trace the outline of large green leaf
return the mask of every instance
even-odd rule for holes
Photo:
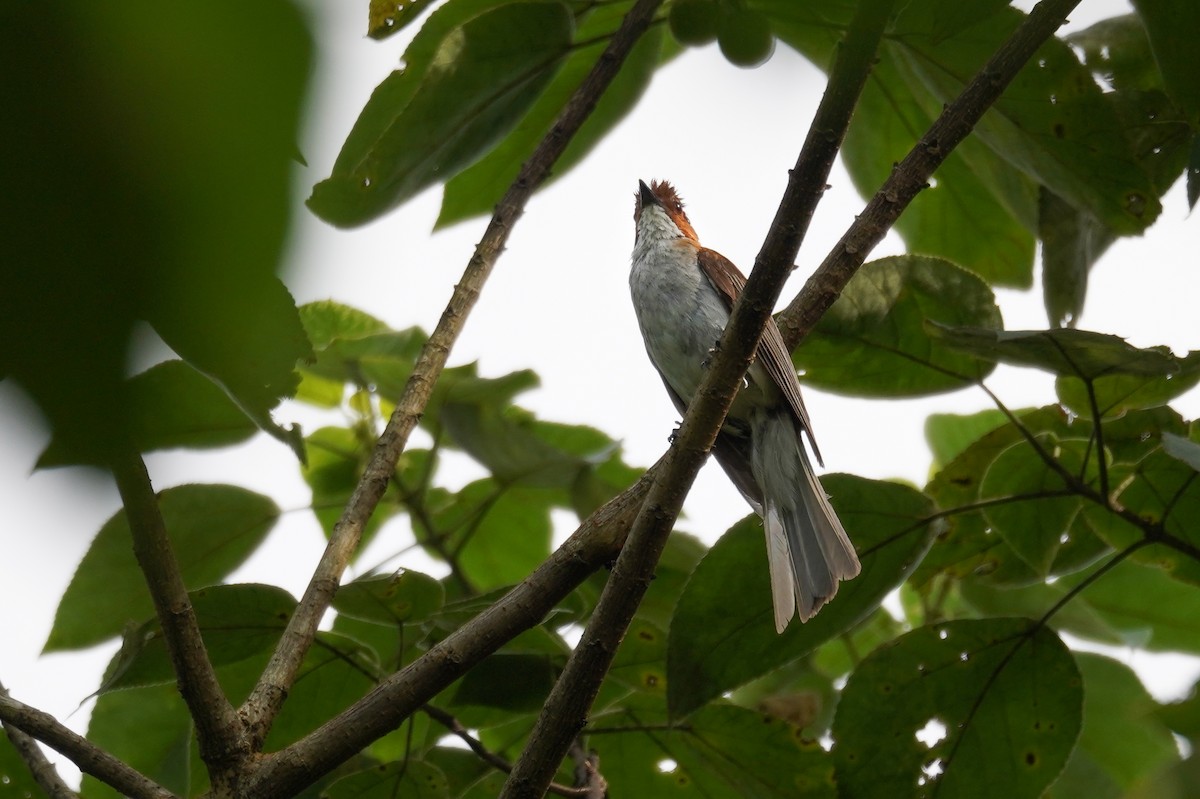
[[[573,20],[564,3],[532,0],[508,3],[462,20],[463,11],[495,4],[463,1],[442,7],[426,24],[405,53],[406,66],[389,76],[372,95],[344,145],[330,177],[316,185],[307,205],[325,220],[342,227],[363,224],[395,208],[427,186],[451,177],[480,157],[521,118],[555,74],[571,43]],[[455,17],[462,21],[447,31],[441,19]]]
[[[127,386],[129,438],[140,453],[179,447],[206,448],[226,446],[246,440],[257,431],[255,424],[221,388],[183,361],[169,360],[129,379]],[[37,462],[40,468],[68,465],[74,461],[70,447],[55,437]]]
[[[1078,746],[1066,770],[1046,796],[1055,799],[1084,796],[1095,797],[1095,793],[1084,793],[1091,782],[1079,784],[1077,775],[1099,772],[1116,787],[1118,796],[1130,791],[1143,780],[1179,756],[1169,729],[1154,715],[1157,706],[1136,675],[1128,666],[1104,656],[1087,653],[1076,653],[1075,660],[1084,679],[1084,721]],[[1085,768],[1075,761],[1081,760],[1088,764]]]
[[[1098,377],[1091,381],[1096,407],[1102,417],[1118,417],[1129,411],[1160,407],[1200,384],[1200,351],[1194,351],[1179,359],[1170,354],[1178,368],[1155,375],[1118,373]],[[1077,415],[1092,417],[1093,411],[1086,382],[1078,377],[1064,375],[1057,378],[1055,388],[1060,402]]]
[[[278,507],[270,499],[238,487],[219,485],[186,485],[164,490],[157,495],[170,540],[185,583],[193,590],[220,582],[256,549],[280,515]],[[108,520],[98,533],[62,597],[44,652],[92,646],[120,633],[128,622],[139,623],[155,613],[142,573],[135,562],[128,523],[122,510]]]
[[[925,436],[934,457],[933,469],[937,470],[946,466],[978,439],[1006,423],[1007,419],[1001,411],[994,409],[989,409],[970,415],[948,414],[931,414],[925,421]]]
[[[293,444],[293,437],[270,421],[269,410],[295,390],[294,365],[310,353],[291,298],[275,275],[281,259],[291,203],[292,160],[310,61],[310,43],[300,10],[285,0],[250,3],[216,0],[189,9],[186,24],[165,24],[163,7],[152,0],[133,0],[117,4],[9,6],[0,33],[0,69],[9,79],[0,136],[8,156],[0,166],[0,225],[0,373],[18,380],[40,406],[70,458],[93,462],[124,442],[130,409],[125,387],[131,332],[144,320],[186,361],[221,384],[258,425]]]
[[[797,366],[804,370],[806,382],[832,391],[869,396],[914,396],[961,388],[991,372],[993,359],[961,354],[942,346],[928,332],[929,319],[950,325],[963,324],[952,320],[975,320],[968,324],[988,329],[1001,327],[1000,313],[991,290],[975,275],[938,258],[909,255],[881,259],[864,265],[793,356]]]
[[[1053,37],[1045,42],[976,127],[975,135],[1008,162],[1074,206],[1087,209],[1116,232],[1127,234],[1140,232],[1156,218],[1161,209],[1154,186],[1133,151],[1119,115],[1067,44]],[[900,43],[888,47],[931,95],[946,104],[959,95],[965,85],[1024,19],[1024,13],[1004,7],[949,38],[939,34],[942,24],[940,2],[909,3],[894,32]]]
[[[804,740],[796,728],[780,720],[740,707],[722,704],[705,707],[692,715],[684,726],[590,736],[589,745],[599,754],[600,766],[612,796],[688,797],[700,795],[713,799],[790,799],[799,796],[821,799],[837,796],[830,756],[816,742]],[[602,730],[608,726],[635,726],[662,721],[633,711],[628,716],[613,713],[595,726]]]
[[[272,648],[279,639],[296,605],[295,599],[284,590],[273,586],[250,584],[212,586],[189,593],[208,658],[215,667],[235,663]],[[152,619],[126,632],[121,649],[110,662],[106,670],[101,691],[172,682],[176,679],[158,620]]]
[[[528,112],[506,137],[485,156],[447,182],[437,226],[443,227],[473,216],[491,212],[534,149],[549,130],[573,93],[607,46],[609,38],[633,5],[633,0],[600,4],[581,22],[575,36],[578,45]],[[552,180],[564,175],[590,151],[637,103],[660,61],[662,30],[657,25],[642,36],[622,65],[620,70],[555,166]]]
[[[928,498],[907,486],[844,475],[826,476],[824,486],[860,555],[862,574],[840,586],[837,596],[813,619],[804,624],[794,623],[780,636],[774,630],[768,574],[761,522],[752,516],[732,527],[701,561],[684,591],[671,624],[668,653],[669,703],[673,717],[684,716],[705,702],[804,655],[831,638],[849,630],[875,610],[882,599],[916,567],[938,525],[931,518],[935,508]]]
[[[1059,774],[1073,748],[1081,727],[1083,691],[1079,672],[1070,653],[1054,633],[1025,619],[1000,618],[974,621],[959,621],[922,627],[873,652],[851,675],[839,704],[833,728],[839,789],[845,795],[867,797],[933,795],[1004,799],[1037,798]]]
[[[420,621],[428,617],[440,609],[444,600],[444,589],[440,582],[419,572],[405,570],[396,574],[361,578],[341,587],[333,600],[333,608],[339,613],[363,620],[395,627],[402,624]]]

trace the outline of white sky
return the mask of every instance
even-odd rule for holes
[[[759,70],[732,69],[713,46],[689,52],[658,74],[640,105],[578,168],[531,201],[450,359],[453,365],[477,360],[485,376],[531,367],[540,375],[543,387],[517,399],[546,419],[593,425],[623,441],[627,462],[647,466],[661,454],[678,417],[645,355],[627,294],[633,195],[638,179],[670,178],[681,191],[700,239],[748,270],[765,234],[823,86],[823,74],[784,46]],[[319,222],[301,206],[308,186],[327,175],[343,138],[374,87],[396,65],[404,46],[399,39],[376,43],[364,37],[365,3],[312,3],[318,49],[311,123],[301,145],[309,168],[297,168],[297,217],[287,282],[299,303],[328,298],[356,306],[400,328],[415,324],[432,329],[487,220],[473,220],[430,236],[441,198],[440,188],[427,191],[403,208],[366,228],[341,232]],[[0,383],[0,416],[5,444],[0,454],[0,495],[6,556],[1,559],[0,677],[15,697],[46,710],[83,732],[91,703],[75,713],[78,703],[94,689],[116,643],[84,652],[39,656],[60,597],[97,528],[120,506],[114,488],[99,473],[76,469],[31,473],[48,434],[27,423],[27,400],[8,382]],[[1164,215],[1145,238],[1118,241],[1094,270],[1080,327],[1123,335],[1139,346],[1167,344],[1177,352],[1200,348],[1195,302],[1200,295],[1200,225],[1188,218],[1182,181],[1164,199]],[[190,482],[230,482],[261,491],[289,510],[267,543],[232,579],[276,583],[299,595],[324,544],[294,459],[284,446],[261,435],[245,446],[212,454],[166,453],[148,458],[157,489]],[[923,436],[923,419],[931,412],[970,412],[990,406],[978,390],[911,401],[865,401],[809,391],[805,394],[829,470],[924,483],[931,462]],[[793,296],[863,205],[839,164],[784,295]],[[707,465],[686,505],[682,527],[711,540],[749,511],[717,466]],[[1049,375],[1002,368],[988,382],[1011,408],[1046,403],[1054,399]],[[1159,696],[1178,695],[1195,679],[1195,666],[1182,660],[1124,653]],[[1000,292],[1006,328],[1045,328],[1040,293]],[[1079,28],[1128,8],[1125,0],[1084,0],[1070,27]],[[374,544],[362,563],[370,565],[401,546],[402,522]],[[287,405],[276,416],[282,422],[300,420],[310,432],[323,421],[309,409]],[[463,457],[447,465],[446,481],[459,486],[481,473]],[[1187,418],[1200,417],[1200,392],[1194,391],[1175,404]],[[164,356],[151,339],[138,358],[145,366]],[[901,253],[899,240],[891,236],[872,257]],[[564,512],[559,537],[574,525]],[[425,569],[424,560],[409,558],[399,562]]]

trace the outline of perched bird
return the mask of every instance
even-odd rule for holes
[[[839,580],[854,578],[861,570],[853,547],[817,479],[800,436],[806,434],[819,463],[820,459],[793,365],[776,323],[770,319],[753,360],[713,447],[716,459],[764,523],[776,629],[782,633],[795,612],[806,622],[837,592]],[[747,281],[734,264],[718,253],[701,246],[675,189],[668,182],[639,183],[635,212],[636,235],[630,280],[633,303],[649,356],[681,415],[701,383],[707,360],[723,332],[735,301]]]

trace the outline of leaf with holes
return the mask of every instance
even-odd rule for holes
[[[925,256],[907,255],[881,259],[864,265],[794,354],[795,364],[804,371],[804,382],[832,391],[865,396],[917,396],[961,388],[989,374],[994,366],[993,358],[960,353],[943,346],[926,330],[930,319],[945,324],[999,328],[1002,321],[991,290],[979,277],[944,260]]]
[[[761,520],[752,515],[730,529],[700,562],[680,598],[670,629],[668,649],[668,698],[672,716],[683,717],[707,701],[806,654],[834,636],[844,633],[872,613],[887,593],[905,580],[923,556],[939,524],[930,520],[935,508],[928,498],[908,486],[845,475],[829,475],[822,481],[861,558],[862,574],[841,585],[837,595],[815,618],[804,624],[794,623],[781,635],[775,633]]]
[[[1070,652],[1053,632],[1026,619],[999,618],[952,622],[919,628],[870,654],[849,677],[832,726],[839,789],[849,796],[910,796],[924,793],[990,799],[1036,799],[1059,774],[1073,749],[1082,724],[1082,680]]]

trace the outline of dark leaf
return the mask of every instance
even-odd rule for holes
[[[1025,619],[1001,618],[930,625],[916,630],[873,652],[851,675],[838,706],[833,730],[839,789],[847,796],[909,796],[923,793],[998,799],[1036,798],[1061,773],[1081,728],[1083,691],[1080,674],[1069,651],[1054,633]]]
[[[992,292],[978,277],[948,262],[931,257],[910,255],[886,258],[864,265],[793,356],[807,383],[832,391],[869,396],[916,396],[961,388],[991,372],[993,359],[962,355],[940,346],[928,331],[928,319],[947,325],[967,324],[996,329],[1002,325]]]
[[[399,206],[427,186],[455,175],[490,149],[521,118],[555,74],[571,43],[573,20],[563,3],[527,1],[504,4],[463,20],[464,7],[492,6],[496,3],[448,4],[430,17],[404,55],[406,67],[393,73],[375,90],[346,141],[329,178],[316,185],[307,205],[331,224],[348,227],[363,224]]]
[[[709,700],[800,657],[852,627],[872,613],[886,594],[902,582],[920,561],[938,524],[930,520],[935,508],[929,499],[907,486],[843,475],[826,476],[824,483],[833,504],[859,552],[863,568],[860,576],[842,584],[836,596],[815,618],[804,624],[794,623],[780,636],[774,629],[762,526],[757,517],[749,517],[728,531],[697,566],[680,599],[670,630],[668,673],[669,704],[673,717],[683,717]]]
[[[1114,234],[1093,216],[1090,211],[1078,209],[1043,187],[1039,195],[1039,216],[1038,231],[1042,246],[1043,284],[1044,303],[1051,327],[1073,327],[1083,309],[1090,269],[1114,240]]]
[[[48,799],[33,777],[28,766],[10,741],[7,731],[2,731],[0,735],[0,783],[4,796],[23,799]]]
[[[322,795],[330,799],[446,799],[450,796],[447,778],[439,769],[423,761],[409,759],[375,767],[341,778],[329,786]]]
[[[392,35],[416,20],[425,9],[434,4],[435,0],[370,0],[368,15],[368,26],[367,35],[376,40],[382,40]]]
[[[1133,0],[1133,4],[1145,26],[1153,53],[1167,90],[1176,104],[1186,112],[1193,125],[1200,123],[1200,71],[1196,67],[1195,40],[1193,34],[1200,29],[1200,7],[1186,0]]]

